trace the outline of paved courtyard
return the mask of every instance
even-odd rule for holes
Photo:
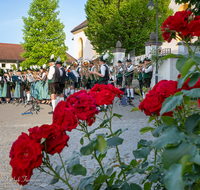
[[[42,108],[38,114],[28,115],[20,115],[27,110],[30,106],[25,107],[22,105],[17,106],[9,104],[4,105],[0,105],[0,149],[0,190],[4,190],[7,189],[11,190],[22,189],[34,190],[54,189],[59,188],[68,189],[60,181],[54,185],[49,185],[50,180],[51,182],[52,177],[38,171],[39,170],[34,170],[33,175],[30,181],[26,186],[22,187],[17,184],[12,180],[11,173],[11,168],[9,164],[9,152],[12,144],[22,132],[28,132],[29,127],[39,126],[43,124],[50,124],[52,121],[52,115],[48,115],[47,111],[51,111],[51,107],[46,105],[41,105]],[[148,122],[148,118],[143,113],[139,112],[130,112],[133,106],[128,106],[124,107],[115,102],[114,105],[114,113],[122,114],[123,116],[122,120],[115,118],[113,121],[113,130],[116,130],[120,128],[124,129],[129,128],[120,136],[124,139],[124,143],[119,147],[122,156],[127,153],[130,155],[126,156],[126,162],[133,158],[132,150],[136,148],[138,142],[141,138],[149,140],[153,138],[150,133],[146,133],[141,136],[139,131],[142,127],[147,126]],[[70,136],[69,147],[67,147],[63,150],[62,155],[65,159],[71,156],[73,151],[79,151],[81,146],[79,141],[82,136],[81,132],[77,130],[73,130],[72,132],[67,134]],[[93,160],[91,161],[89,156],[81,157],[81,162],[87,169],[87,176],[93,172],[97,165],[97,163]],[[81,176],[77,176],[69,181],[73,188],[76,189],[81,178]],[[57,155],[54,155],[51,159],[54,164],[58,164],[60,163]],[[139,96],[135,96],[135,98],[133,102],[135,106],[139,106]],[[108,157],[111,158],[114,153],[114,149],[108,152]],[[96,123],[91,126],[91,130],[100,123],[97,119]],[[133,178],[134,183],[140,180],[137,176]],[[103,113],[99,113],[99,117],[103,117]],[[103,131],[99,130],[98,133],[105,132],[105,130]]]

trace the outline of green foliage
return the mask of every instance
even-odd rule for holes
[[[20,56],[27,59],[20,64],[24,67],[28,67],[31,65],[38,65],[42,66],[43,64],[47,64],[50,57],[52,53],[56,56],[60,55],[62,60],[62,61],[66,60],[66,52],[67,48],[64,42],[66,37],[63,30],[64,26],[57,17],[60,12],[55,10],[59,8],[58,4],[60,0],[42,0],[44,1],[36,0],[32,0],[34,1],[30,4],[30,8],[28,12],[28,17],[23,17],[24,26],[23,27],[23,42],[20,43],[25,51]]]
[[[184,3],[184,4],[188,3],[189,5],[188,6],[196,16],[199,15],[200,15],[200,1],[198,0],[175,0],[176,3],[180,4]]]
[[[150,34],[154,31],[156,31],[156,9],[150,11],[147,6],[150,0],[114,0],[110,1],[96,0],[88,0],[86,4],[85,9],[87,20],[87,27],[84,31],[96,51],[101,54],[103,52],[112,48],[116,48],[117,41],[121,42],[123,48],[126,48],[126,53],[128,53],[135,48],[136,52],[136,55],[140,55],[144,53],[145,47],[144,42],[149,41]],[[162,1],[163,0],[158,0],[159,16],[159,28],[168,16],[173,14],[173,11],[169,7],[170,0]],[[159,39],[162,40],[161,32],[159,29]]]

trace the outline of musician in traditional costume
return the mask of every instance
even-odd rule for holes
[[[22,71],[20,70],[18,70],[17,73],[18,81],[16,81],[15,91],[14,93],[14,97],[16,98],[18,103],[22,102],[22,101],[24,97],[23,90],[24,92],[24,79],[22,75]]]
[[[51,102],[50,94],[48,92],[48,75],[49,69],[48,67],[45,71],[45,75],[42,80],[43,84],[43,94],[42,99],[43,97],[44,102],[41,103],[43,103],[50,104]]]
[[[81,68],[77,62],[74,62],[75,71],[78,73],[74,73],[76,78],[75,83],[75,92],[78,92],[80,90],[81,84],[81,79],[80,74]]]
[[[138,66],[138,70],[137,68],[136,73],[138,74],[138,78],[137,78],[139,82],[140,91],[141,95],[143,91],[142,92],[143,84],[143,67],[141,66],[140,65],[144,63],[142,61],[138,62],[141,64]]]
[[[15,87],[15,83],[12,78],[13,75],[14,77],[13,70],[9,70],[9,75],[11,79],[10,86],[11,99],[13,99],[14,96],[14,92],[13,94]]]
[[[23,75],[24,81],[24,89],[23,94],[24,92],[24,98],[26,98],[26,94],[27,96],[26,91],[26,87],[27,81],[26,77],[27,71],[25,68],[23,71],[22,77]]]
[[[59,55],[56,62],[56,66],[59,68],[60,74],[60,85],[59,83],[60,87],[59,92],[59,96],[57,96],[57,103],[59,103],[59,101],[64,101],[64,98],[63,93],[65,86],[65,82],[66,74],[64,68],[62,66],[62,62],[60,57]]]
[[[3,76],[4,85],[3,90],[2,97],[4,97],[5,98],[7,103],[10,103],[11,94],[10,93],[10,85],[11,79],[7,71],[6,70]]]
[[[0,67],[0,105],[1,103],[3,91],[4,82],[3,77],[3,71]]]
[[[93,72],[95,71],[95,67],[93,62],[91,61],[90,60],[89,66],[89,70]],[[92,74],[91,87],[92,88],[97,82],[97,81],[94,74]]]
[[[150,61],[152,61],[148,58],[145,58],[144,61],[144,68],[143,72],[144,70],[143,74],[144,82],[144,86],[147,86],[145,87],[150,88],[152,75],[153,71],[153,66],[152,66]]]
[[[123,76],[123,72],[124,70],[122,66],[122,61],[120,60],[118,60],[118,66],[116,68],[116,72],[115,70],[116,74],[115,72],[116,76],[116,84],[118,88],[122,88]]]
[[[108,83],[113,85],[114,87],[115,79],[115,78],[113,74],[113,71],[110,71],[109,79]]]
[[[106,84],[106,85],[108,84],[109,76],[109,69],[106,63],[106,61],[109,55],[108,54],[104,54],[106,55],[100,57],[99,63],[101,67],[100,66],[100,70],[98,73],[96,70],[92,72],[93,71],[89,71],[89,73],[97,75],[99,78],[98,83],[101,84]]]
[[[54,110],[56,106],[56,95],[59,91],[60,87],[59,82],[60,84],[60,73],[59,68],[55,66],[55,63],[54,54],[52,54],[49,61],[49,67],[50,65],[48,76],[49,90],[51,95],[51,99],[52,107],[53,111],[51,112],[49,112],[49,114],[53,114]]]
[[[134,66],[132,65],[132,61],[129,57],[126,62],[127,62],[125,76],[125,83],[127,90],[127,98],[130,99],[134,99],[134,91],[132,87],[133,74],[134,70]]]
[[[27,81],[26,86],[27,100],[28,103],[31,99],[31,96],[33,96],[33,85],[34,81],[35,81],[32,72],[31,74],[31,70],[29,67],[27,70],[28,74],[27,72],[26,77]]]

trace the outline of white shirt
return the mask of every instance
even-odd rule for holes
[[[133,65],[129,65],[127,69],[128,72],[133,69],[134,69],[134,66]]]
[[[63,71],[61,69],[62,67],[59,68],[60,73],[60,77],[63,76]]]
[[[144,73],[148,73],[154,70],[153,69],[152,65],[151,64],[149,67],[144,70],[146,72]]]
[[[105,75],[106,67],[104,63],[102,66],[101,64],[101,73],[104,77]]]
[[[42,75],[42,77],[43,79],[45,75],[45,71]]]
[[[51,66],[49,70],[48,76],[48,80],[52,80],[53,78],[53,76],[55,72],[55,67],[53,66]]]

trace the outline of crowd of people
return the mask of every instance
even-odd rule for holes
[[[37,101],[37,103],[48,104],[52,106],[52,111],[48,114],[52,114],[57,104],[65,98],[70,95],[74,93],[84,89],[88,91],[97,83],[102,84],[111,84],[116,86],[124,91],[126,95],[128,100],[131,101],[134,99],[134,90],[132,86],[132,82],[135,71],[138,75],[138,79],[141,93],[142,93],[142,87],[145,86],[148,88],[150,87],[151,78],[153,69],[149,58],[145,58],[143,62],[141,60],[139,65],[133,65],[131,59],[126,59],[126,64],[119,60],[116,67],[114,67],[111,71],[106,63],[106,58],[103,56],[101,56],[98,63],[90,61],[83,61],[79,63],[75,62],[69,67],[63,65],[59,56],[56,61],[53,54],[49,61],[49,67],[44,66],[39,68],[35,68],[31,67],[24,70],[18,70],[13,73],[13,70],[5,71],[1,70],[0,75],[0,103],[10,103],[14,100],[18,103],[22,103],[29,104],[33,100]],[[123,81],[125,78],[125,84]]]

